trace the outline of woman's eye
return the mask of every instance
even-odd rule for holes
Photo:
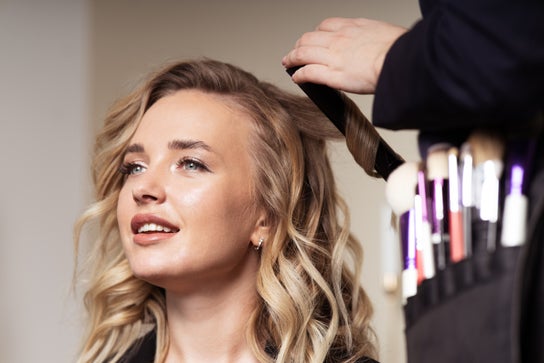
[[[139,174],[145,171],[145,167],[143,165],[136,163],[124,163],[119,169],[120,173],[126,175],[132,175]]]
[[[183,169],[184,170],[191,171],[208,170],[204,164],[196,160],[192,159],[181,159],[177,164],[178,167]]]

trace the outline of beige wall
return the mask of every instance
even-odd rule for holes
[[[167,61],[204,56],[234,63],[282,87],[298,92],[281,67],[280,59],[303,32],[311,30],[323,19],[330,16],[371,17],[409,26],[420,16],[416,0],[162,0],[0,0],[0,125],[1,191],[0,216],[0,362],[72,362],[82,329],[75,299],[69,292],[73,265],[71,231],[74,220],[89,200],[89,153],[93,131],[99,127],[100,120],[113,100],[128,91],[142,75]],[[353,230],[365,247],[364,284],[375,304],[375,326],[380,339],[381,362],[386,363],[403,363],[402,315],[397,294],[387,294],[382,287],[383,256],[381,247],[388,236],[380,226],[380,210],[384,205],[382,180],[371,180],[356,166],[343,144],[336,144],[332,152],[339,186],[351,209]],[[417,158],[414,133],[380,131],[385,139],[407,159]],[[353,96],[363,110],[370,117],[371,96]]]
[[[0,363],[73,362],[81,331],[75,304],[70,289],[73,262],[72,225],[76,217],[82,210],[87,183],[89,118],[88,67],[88,10],[84,1],[64,0],[0,0],[0,279]]]

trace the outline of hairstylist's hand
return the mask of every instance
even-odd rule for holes
[[[323,21],[315,31],[303,34],[296,43],[294,48],[283,58],[282,63],[286,68],[301,65],[306,65],[293,74],[292,80],[297,83],[309,82],[322,84],[348,92],[366,94],[374,93],[379,75],[386,55],[391,46],[399,36],[406,32],[405,28],[379,21],[361,18],[357,19],[345,18],[330,18]]]

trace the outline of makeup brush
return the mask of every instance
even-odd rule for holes
[[[418,275],[417,260],[415,206],[414,202],[416,194],[416,188],[418,177],[419,164],[412,162],[406,162],[394,170],[390,175],[386,184],[385,193],[386,199],[395,214],[399,219],[399,233],[402,255],[402,295],[404,302],[409,297],[413,296],[417,293]]]
[[[506,187],[502,220],[501,243],[504,247],[519,246],[525,242],[527,230],[527,219],[529,204],[526,189],[532,165],[531,160],[533,160],[537,142],[535,138],[510,140],[506,151],[505,186]]]
[[[544,129],[544,113],[539,111],[530,121],[526,126],[517,127],[515,131],[508,133],[508,139],[506,143],[505,160],[505,173],[503,214],[501,222],[501,245],[506,247],[517,246],[525,243],[527,231],[527,223],[529,206],[528,193],[528,182],[531,178],[538,145],[538,141]]]
[[[444,269],[449,258],[449,248],[450,238],[449,234],[448,211],[448,157],[447,152],[451,146],[449,143],[439,143],[431,146],[427,151],[426,168],[426,175],[430,184],[429,191],[431,202],[431,239],[433,243],[434,255],[435,264],[438,269]]]
[[[449,221],[450,243],[450,258],[452,262],[458,262],[465,257],[462,211],[460,205],[460,189],[458,161],[458,149],[453,147],[448,150],[448,179],[449,201]]]
[[[460,166],[461,199],[463,222],[463,237],[466,256],[472,256],[472,210],[474,205],[473,200],[473,159],[469,144],[466,142],[461,145]]]
[[[526,230],[528,207],[528,200],[527,196],[523,194],[522,187],[525,176],[525,169],[519,164],[515,164],[508,168],[508,175],[510,186],[509,190],[505,198],[504,205],[501,239],[501,244],[506,247],[518,246],[524,243],[526,238]]]
[[[468,138],[468,142],[472,151],[474,166],[474,174],[476,194],[475,198],[476,206],[479,211],[479,221],[474,227],[475,231],[476,243],[485,243],[485,250],[490,251],[495,250],[497,242],[497,225],[499,213],[499,200],[500,196],[499,185],[499,181],[503,171],[504,141],[502,136],[496,132],[489,130],[475,130]]]
[[[431,235],[431,224],[429,218],[428,183],[425,174],[424,168],[420,166],[418,171],[417,194],[414,201],[416,209],[416,231],[418,251],[420,251],[423,265],[423,278],[428,279],[434,277],[436,270],[433,246]]]

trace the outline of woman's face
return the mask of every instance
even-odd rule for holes
[[[252,136],[251,121],[247,115],[231,107],[217,95],[211,95],[195,90],[182,90],[158,100],[145,114],[126,151],[122,171],[128,175],[119,195],[117,215],[124,251],[135,275],[156,285],[185,292],[189,289],[224,285],[240,278],[253,278],[258,264],[257,252],[251,247],[262,237],[264,217],[261,209],[256,206],[252,190],[253,170],[247,142]]]

